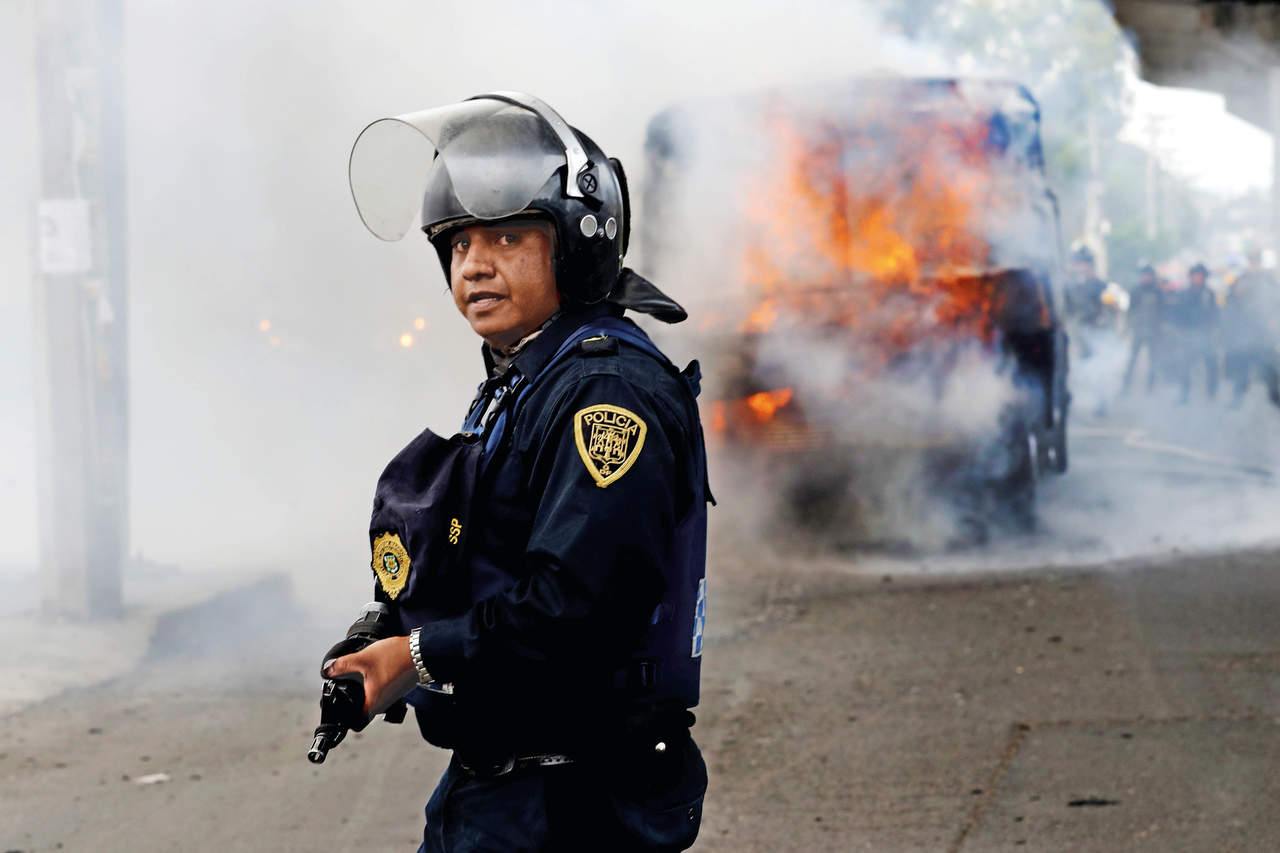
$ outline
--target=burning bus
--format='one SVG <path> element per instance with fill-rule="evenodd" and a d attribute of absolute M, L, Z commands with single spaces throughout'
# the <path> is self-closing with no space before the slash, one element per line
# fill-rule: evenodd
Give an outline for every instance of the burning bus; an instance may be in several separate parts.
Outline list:
<path fill-rule="evenodd" d="M 642 248 L 659 281 L 684 280 L 680 293 L 706 295 L 691 299 L 707 358 L 709 439 L 726 451 L 763 459 L 763 468 L 788 471 L 791 506 L 843 523 L 891 499 L 880 491 L 908 478 L 918 496 L 945 493 L 964 522 L 982 529 L 994 514 L 1030 524 L 1037 477 L 1066 469 L 1067 346 L 1060 320 L 1061 249 L 1056 201 L 1045 180 L 1037 104 L 1026 88 L 1003 80 L 862 78 L 835 86 L 704 101 L 672 107 L 651 120 L 646 141 L 648 175 Z M 904 476 L 901 458 L 911 458 L 910 477 Z"/>

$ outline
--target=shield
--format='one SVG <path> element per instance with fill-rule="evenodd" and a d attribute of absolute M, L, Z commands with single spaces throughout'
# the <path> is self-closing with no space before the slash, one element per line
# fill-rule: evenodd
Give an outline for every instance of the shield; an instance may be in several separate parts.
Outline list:
<path fill-rule="evenodd" d="M 570 127 L 556 112 L 537 98 L 518 92 L 494 92 L 452 105 L 381 119 L 367 126 L 355 141 L 349 160 L 349 183 L 359 215 L 370 232 L 384 241 L 400 240 L 415 223 L 436 157 L 448 174 L 461 210 L 479 219 L 498 219 L 522 212 L 553 173 L 562 166 L 567 167 L 566 195 L 582 197 L 576 177 L 590 166 L 584 150 Z"/>

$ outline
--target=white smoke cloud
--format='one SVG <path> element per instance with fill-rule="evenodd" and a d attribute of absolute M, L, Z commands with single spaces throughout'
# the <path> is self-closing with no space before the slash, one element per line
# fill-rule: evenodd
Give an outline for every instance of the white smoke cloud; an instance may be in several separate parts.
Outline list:
<path fill-rule="evenodd" d="M 886 39 L 876 14 L 859 3 L 735 4 L 733 9 L 672 2 L 632 5 L 499 2 L 476 7 L 409 2 L 337 3 L 169 3 L 141 0 L 126 5 L 125 36 L 130 304 L 132 550 L 189 570 L 251 565 L 290 568 L 313 593 L 332 580 L 349 599 L 367 586 L 365 526 L 373 484 L 384 461 L 425 424 L 445 433 L 456 425 L 481 371 L 475 341 L 447 300 L 434 254 L 421 239 L 383 245 L 364 232 L 350 202 L 345 173 L 347 152 L 359 129 L 373 119 L 505 87 L 535 92 L 627 163 L 641 196 L 643 133 L 651 114 L 687 97 L 848 75 L 879 64 L 911 62 L 912 47 Z M 28 223 L 39 171 L 31 3 L 5 4 L 5 98 L 23 131 L 3 140 L 4 223 L 6 329 L 27 324 L 31 279 Z M 5 443 L 23 456 L 3 493 L 6 561 L 33 567 L 36 551 L 29 339 L 19 335 L 6 341 L 5 392 L 22 400 L 3 414 Z M 408 350 L 396 343 L 407 332 L 416 338 Z"/>
<path fill-rule="evenodd" d="M 448 302 L 433 251 L 421 239 L 383 245 L 362 230 L 346 186 L 346 157 L 358 130 L 374 119 L 505 87 L 536 93 L 626 162 L 634 184 L 639 228 L 646 228 L 644 134 L 651 116 L 671 105 L 701 98 L 843 80 L 876 71 L 946 74 L 939 52 L 900 37 L 868 3 L 794 2 L 596 4 L 504 1 L 483 4 L 249 2 L 182 3 L 136 0 L 125 6 L 130 311 L 132 550 L 187 570 L 258 565 L 291 570 L 308 596 L 357 601 L 368 586 L 366 525 L 374 481 L 386 460 L 424 425 L 446 433 L 457 424 L 480 372 L 475 340 Z M 30 340 L 30 222 L 39 168 L 30 0 L 0 5 L 0 100 L 18 132 L 0 136 L 0 240 L 4 255 L 0 433 L 5 464 L 0 484 L 1 564 L 34 566 L 36 550 Z M 965 430 L 998 404 L 1003 381 L 991 374 L 930 397 L 895 382 L 877 390 L 882 413 L 865 428 L 895 430 L 928 405 Z M 708 170 L 681 186 L 692 215 L 672 225 L 686 246 L 731 244 L 732 172 Z M 677 256 L 647 259 L 637 250 L 633 266 L 671 272 L 658 282 L 696 311 L 719 298 L 726 268 L 712 254 L 687 264 Z M 806 381 L 829 382 L 842 375 L 839 360 L 804 352 Z M 674 356 L 690 357 L 693 337 L 681 328 L 667 338 Z"/>

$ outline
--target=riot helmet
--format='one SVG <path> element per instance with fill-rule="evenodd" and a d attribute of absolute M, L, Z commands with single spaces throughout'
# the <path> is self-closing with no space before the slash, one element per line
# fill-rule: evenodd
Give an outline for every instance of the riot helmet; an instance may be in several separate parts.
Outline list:
<path fill-rule="evenodd" d="M 1209 270 L 1203 262 L 1199 261 L 1192 266 L 1188 272 L 1188 278 L 1190 286 L 1198 288 L 1207 286 L 1209 275 Z"/>
<path fill-rule="evenodd" d="M 373 234 L 384 240 L 401 240 L 420 212 L 422 227 L 438 253 L 447 282 L 450 274 L 450 234 L 459 227 L 535 216 L 552 223 L 556 234 L 554 263 L 557 287 L 570 303 L 589 304 L 606 299 L 618 284 L 629 235 L 629 200 L 621 162 L 607 157 L 589 137 L 569 125 L 559 114 L 536 97 L 516 92 L 496 92 L 476 96 L 460 103 L 376 121 L 363 130 L 352 149 L 349 168 L 352 193 L 362 221 Z"/>
<path fill-rule="evenodd" d="M 1082 243 L 1077 243 L 1071 252 L 1070 259 L 1074 262 L 1091 266 L 1095 265 L 1096 259 L 1094 252 L 1086 245 Z"/>

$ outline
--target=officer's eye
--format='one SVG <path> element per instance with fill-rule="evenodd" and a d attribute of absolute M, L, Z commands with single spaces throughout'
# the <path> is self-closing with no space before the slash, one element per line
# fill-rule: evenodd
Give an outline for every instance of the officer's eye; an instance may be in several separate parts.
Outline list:
<path fill-rule="evenodd" d="M 452 250 L 455 252 L 465 251 L 469 248 L 470 242 L 468 239 L 460 237 L 455 239 L 452 243 Z"/>
<path fill-rule="evenodd" d="M 521 238 L 519 234 L 514 232 L 506 232 L 499 235 L 498 241 L 500 245 L 513 245 L 519 242 Z"/>

